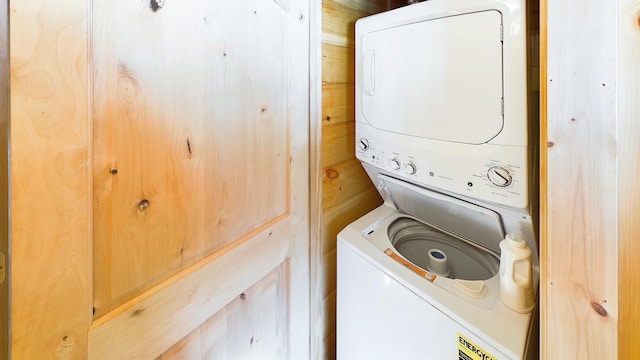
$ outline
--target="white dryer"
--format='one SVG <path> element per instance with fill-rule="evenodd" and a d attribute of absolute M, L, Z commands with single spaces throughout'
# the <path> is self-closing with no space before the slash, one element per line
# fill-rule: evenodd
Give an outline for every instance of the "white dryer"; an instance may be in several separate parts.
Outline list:
<path fill-rule="evenodd" d="M 533 289 L 537 289 L 539 267 L 536 224 L 532 216 L 535 203 L 535 132 L 536 120 L 528 118 L 526 9 L 524 0 L 430 0 L 361 19 L 356 24 L 356 155 L 384 199 L 383 205 L 346 227 L 338 236 L 337 315 L 337 356 L 338 360 L 365 359 L 534 359 L 537 354 L 537 317 L 535 309 L 523 313 L 509 308 L 499 298 L 500 241 L 509 233 L 520 232 L 531 250 Z"/>

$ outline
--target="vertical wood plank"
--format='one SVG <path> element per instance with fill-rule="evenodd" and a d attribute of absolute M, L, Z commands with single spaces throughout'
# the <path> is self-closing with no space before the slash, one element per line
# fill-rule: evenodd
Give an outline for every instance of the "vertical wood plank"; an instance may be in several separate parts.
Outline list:
<path fill-rule="evenodd" d="M 321 285 L 322 277 L 322 248 L 323 244 L 322 237 L 323 232 L 322 211 L 322 120 L 323 112 L 322 61 L 322 1 L 310 1 L 310 8 L 310 103 L 310 158 L 310 250 L 309 254 L 310 288 L 310 359 L 319 360 L 323 351 L 324 324 L 321 317 L 314 315 L 323 311 L 322 303 L 323 293 Z"/>
<path fill-rule="evenodd" d="M 8 18 L 8 1 L 2 1 L 0 4 L 0 150 L 2 154 L 0 157 L 0 250 L 5 257 L 5 262 L 8 258 L 9 232 L 8 224 L 9 208 L 9 165 L 8 158 L 9 150 L 8 146 L 9 134 L 9 67 Z M 9 358 L 9 352 L 9 280 L 6 274 L 0 287 L 0 358 Z M 2 270 L 6 273 L 7 268 L 6 263 Z"/>
<path fill-rule="evenodd" d="M 548 177 L 548 100 L 548 88 L 547 84 L 548 74 L 548 0 L 540 0 L 540 77 L 539 81 L 540 87 L 540 121 L 539 138 L 540 160 L 539 209 L 539 242 L 540 270 L 540 287 L 539 292 L 540 306 L 540 328 L 539 333 L 540 359 L 547 359 L 548 346 L 546 342 L 547 336 L 545 336 L 548 316 L 548 306 L 546 302 L 549 297 L 547 293 L 547 281 L 548 257 L 547 253 L 549 237 L 548 234 L 548 194 L 549 190 Z"/>
<path fill-rule="evenodd" d="M 91 319 L 90 212 L 90 184 L 87 56 L 88 2 L 83 0 L 66 0 L 63 7 L 59 3 L 41 0 L 27 1 L 10 1 L 10 65 L 11 87 L 10 101 L 11 113 L 11 268 L 12 316 L 11 343 L 13 359 L 83 359 L 87 357 L 87 332 Z"/>
<path fill-rule="evenodd" d="M 616 93 L 616 31 L 617 15 L 615 2 L 589 1 L 546 2 L 546 51 L 542 57 L 547 59 L 546 78 L 542 79 L 547 99 L 545 151 L 542 160 L 547 162 L 543 197 L 545 232 L 542 269 L 543 337 L 543 357 L 549 359 L 579 358 L 590 359 L 612 359 L 617 357 L 618 296 L 617 273 L 617 221 L 618 217 L 617 196 L 618 192 L 616 158 L 617 154 Z"/>
<path fill-rule="evenodd" d="M 618 101 L 618 131 L 619 219 L 618 223 L 619 229 L 619 310 L 618 343 L 620 360 L 636 358 L 640 352 L 640 307 L 637 302 L 640 297 L 640 282 L 637 277 L 640 272 L 640 262 L 637 261 L 640 251 L 638 211 L 640 207 L 640 188 L 637 181 L 640 174 L 638 163 L 640 156 L 640 124 L 637 120 L 640 116 L 640 106 L 638 99 L 640 92 L 640 0 L 620 0 L 618 10 L 619 15 L 618 38 Z"/>
<path fill-rule="evenodd" d="M 311 108 L 309 103 L 310 99 L 310 58 L 311 48 L 310 18 L 315 17 L 313 2 L 305 0 L 297 0 L 292 8 L 291 16 L 293 20 L 288 24 L 286 41 L 290 49 L 299 49 L 304 51 L 287 51 L 286 88 L 289 92 L 288 113 L 290 137 L 290 179 L 288 184 L 291 188 L 289 197 L 292 224 L 291 229 L 296 233 L 289 245 L 290 264 L 288 289 L 291 302 L 289 323 L 292 330 L 287 355 L 292 359 L 308 359 L 311 353 L 310 346 L 310 289 L 309 258 L 310 250 L 309 235 L 310 231 L 309 220 L 310 199 L 309 192 L 310 157 L 309 132 Z"/>

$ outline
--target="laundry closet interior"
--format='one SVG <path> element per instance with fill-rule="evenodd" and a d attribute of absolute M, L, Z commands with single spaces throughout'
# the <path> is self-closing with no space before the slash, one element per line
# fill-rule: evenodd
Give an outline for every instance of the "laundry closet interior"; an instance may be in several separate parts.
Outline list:
<path fill-rule="evenodd" d="M 0 289 L 0 358 L 29 359 L 336 359 L 337 248 L 339 231 L 384 203 L 377 187 L 356 157 L 356 20 L 413 5 L 399 0 L 219 0 L 66 1 L 18 0 L 0 4 L 0 146 L 7 150 L 0 163 Z M 640 155 L 638 115 L 640 0 L 575 0 L 559 2 L 526 1 L 527 68 L 528 116 L 536 122 L 530 140 L 536 143 L 536 210 L 532 215 L 537 226 L 540 279 L 538 286 L 540 358 L 631 358 L 640 351 L 640 312 L 635 302 L 640 294 L 636 213 L 640 202 L 636 163 Z M 365 305 L 371 300 L 363 294 L 355 299 Z M 389 189 L 398 184 L 382 176 Z M 472 0 L 433 0 L 468 3 Z"/>

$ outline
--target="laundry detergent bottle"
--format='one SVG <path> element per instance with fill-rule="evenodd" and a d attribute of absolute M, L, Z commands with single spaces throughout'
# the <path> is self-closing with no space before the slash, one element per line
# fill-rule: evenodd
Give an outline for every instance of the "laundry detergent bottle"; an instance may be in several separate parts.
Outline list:
<path fill-rule="evenodd" d="M 500 242 L 501 255 L 500 270 L 500 286 L 499 297 L 504 304 L 516 312 L 526 313 L 532 310 L 535 305 L 532 276 L 531 251 L 523 238 L 523 233 L 516 231 L 508 234 L 505 239 Z"/>

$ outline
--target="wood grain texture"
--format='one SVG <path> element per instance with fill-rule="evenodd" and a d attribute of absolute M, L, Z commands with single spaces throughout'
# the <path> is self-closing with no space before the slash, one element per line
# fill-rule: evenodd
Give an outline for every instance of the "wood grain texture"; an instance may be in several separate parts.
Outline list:
<path fill-rule="evenodd" d="M 323 0 L 323 42 L 355 46 L 355 23 L 357 19 L 367 16 L 370 12 L 360 8 L 360 3 L 355 1 L 348 3 L 342 3 L 338 1 Z"/>
<path fill-rule="evenodd" d="M 91 319 L 91 272 L 90 255 L 91 247 L 90 226 L 91 218 L 89 141 L 87 39 L 88 29 L 86 1 L 70 0 L 63 5 L 44 1 L 11 1 L 10 6 L 10 65 L 11 87 L 10 101 L 11 155 L 11 288 L 11 349 L 14 359 L 87 359 L 87 332 Z"/>
<path fill-rule="evenodd" d="M 309 10 L 307 1 L 280 1 L 210 2 L 194 0 L 184 3 L 164 3 L 155 10 L 144 3 L 94 3 L 95 42 L 101 45 L 94 48 L 95 155 L 95 229 L 94 298 L 97 319 L 90 333 L 90 356 L 97 358 L 152 358 L 161 354 L 224 307 L 231 300 L 287 259 L 287 322 L 281 325 L 292 328 L 280 355 L 303 359 L 309 356 L 309 51 Z M 228 359 L 243 357 L 243 349 L 229 346 Z M 246 334 L 229 333 L 229 342 Z"/>
<path fill-rule="evenodd" d="M 271 359 L 275 360 L 286 358 L 288 349 L 286 345 L 290 330 L 288 325 L 287 310 L 288 299 L 286 288 L 288 265 L 284 263 L 278 267 L 238 296 L 228 305 L 160 356 L 156 360 L 229 359 Z"/>
<path fill-rule="evenodd" d="M 324 234 L 324 242 L 323 253 L 327 253 L 335 247 L 335 241 L 338 233 L 349 224 L 375 208 L 382 205 L 382 200 L 379 194 L 373 185 L 363 186 L 361 192 L 353 194 L 345 199 L 346 200 L 326 209 L 323 214 Z"/>
<path fill-rule="evenodd" d="M 334 84 L 327 84 L 322 87 L 323 94 L 322 105 L 322 124 L 323 126 L 346 122 L 353 122 L 355 119 L 355 87 L 353 83 L 338 83 Z"/>
<path fill-rule="evenodd" d="M 353 158 L 344 162 L 325 168 L 323 175 L 323 204 L 325 211 L 333 206 L 337 206 L 346 201 L 352 197 L 373 186 L 369 178 L 357 159 Z"/>
<path fill-rule="evenodd" d="M 2 149 L 2 156 L 0 156 L 0 250 L 7 261 L 9 254 L 9 221 L 9 158 L 9 119 L 10 115 L 9 104 L 9 41 L 8 4 L 7 0 L 0 3 L 0 149 Z M 9 280 L 6 276 L 0 286 L 0 358 L 9 358 Z M 6 264 L 2 270 L 6 273 L 7 268 Z"/>
<path fill-rule="evenodd" d="M 323 147 L 322 165 L 325 167 L 355 158 L 355 122 L 352 121 L 322 126 L 322 135 L 326 146 Z"/>
<path fill-rule="evenodd" d="M 542 315 L 543 357 L 547 359 L 579 358 L 590 359 L 617 359 L 618 295 L 617 229 L 618 217 L 617 196 L 618 192 L 616 159 L 618 147 L 616 113 L 616 3 L 595 1 L 547 2 L 546 7 L 546 51 L 542 57 L 547 59 L 546 77 L 543 81 L 546 92 L 547 110 L 546 155 L 546 181 L 543 204 L 546 238 L 543 242 Z"/>
<path fill-rule="evenodd" d="M 618 223 L 619 231 L 618 258 L 619 283 L 618 355 L 619 359 L 631 359 L 640 355 L 640 307 L 637 302 L 640 297 L 640 283 L 637 278 L 640 273 L 640 264 L 637 260 L 640 252 L 638 210 L 640 206 L 640 188 L 637 183 L 640 173 L 638 162 L 640 158 L 640 125 L 638 121 L 640 114 L 640 106 L 637 99 L 640 94 L 640 30 L 640 0 L 620 0 L 618 8 L 619 17 L 618 36 L 618 97 L 618 164 L 619 218 Z"/>
<path fill-rule="evenodd" d="M 154 14 L 145 3 L 94 4 L 94 76 L 97 80 L 94 92 L 94 154 L 95 230 L 94 265 L 96 317 L 103 314 L 189 265 L 287 212 L 288 142 L 289 121 L 284 107 L 287 102 L 285 62 L 281 57 L 285 50 L 285 32 L 281 9 L 276 3 L 253 1 L 222 6 L 194 0 L 189 4 L 168 3 Z M 163 48 L 183 56 L 164 56 Z M 232 36 L 244 40 L 228 42 Z"/>
<path fill-rule="evenodd" d="M 549 245 L 548 226 L 548 219 L 547 215 L 549 210 L 548 199 L 549 186 L 548 177 L 548 92 L 548 32 L 546 24 L 548 23 L 548 0 L 540 0 L 540 78 L 539 82 L 540 86 L 540 136 L 539 140 L 540 158 L 540 179 L 539 210 L 539 246 L 540 268 L 540 284 L 539 295 L 540 303 L 539 307 L 540 311 L 540 359 L 547 359 L 547 352 L 549 348 L 547 344 L 547 337 L 544 333 L 549 315 L 548 308 L 546 301 L 549 299 L 547 282 L 549 277 L 547 274 L 548 267 L 547 254 Z"/>
<path fill-rule="evenodd" d="M 309 2 L 304 0 L 223 2 L 219 1 L 68 2 L 61 6 L 43 0 L 11 2 L 9 11 L 11 28 L 11 172 L 12 310 L 11 345 L 14 359 L 91 359 L 156 358 L 269 273 L 276 273 L 278 297 L 268 290 L 255 292 L 254 304 L 262 304 L 273 318 L 253 318 L 256 325 L 272 329 L 277 322 L 278 353 L 293 359 L 309 358 L 309 47 Z M 245 326 L 235 326 L 227 335 L 227 358 L 236 359 L 247 353 Z M 250 354 L 273 354 L 273 346 L 253 345 Z M 239 311 L 231 319 L 239 324 L 257 312 Z M 269 301 L 285 310 L 274 313 Z"/>
<path fill-rule="evenodd" d="M 225 306 L 233 301 L 239 294 L 260 281 L 264 274 L 269 274 L 272 270 L 283 266 L 287 259 L 287 239 L 291 237 L 285 224 L 279 224 L 253 237 L 240 245 L 222 253 L 213 255 L 150 291 L 111 312 L 94 323 L 90 335 L 90 359 L 151 359 L 163 354 L 171 345 L 178 344 L 180 340 L 207 321 L 219 311 L 225 311 Z M 248 335 L 242 328 L 236 333 L 229 333 L 227 341 L 235 341 Z M 245 352 L 246 348 L 241 348 L 239 353 L 228 352 L 227 358 L 234 359 Z M 286 313 L 277 315 L 286 329 L 288 318 Z M 249 267 L 243 260 L 247 257 L 253 258 Z M 242 321 L 252 322 L 257 320 L 248 317 Z M 287 349 L 288 342 L 277 345 Z M 271 303 L 268 296 L 265 300 L 265 306 Z M 256 327 L 269 325 L 256 322 Z M 280 305 L 287 308 L 288 301 Z M 259 311 L 272 311 L 268 307 Z"/>
<path fill-rule="evenodd" d="M 321 313 L 323 295 L 320 287 L 319 287 L 322 275 L 322 233 L 323 229 L 322 218 L 323 211 L 322 204 L 322 126 L 324 99 L 322 80 L 322 1 L 313 1 L 310 6 L 310 87 L 310 158 L 310 178 L 310 242 L 309 261 L 310 283 L 310 333 L 310 359 L 322 359 L 324 330 L 321 318 L 313 315 Z"/>
<path fill-rule="evenodd" d="M 337 331 L 336 326 L 336 311 L 337 307 L 336 298 L 337 293 L 335 287 L 332 292 L 328 294 L 323 300 L 322 304 L 323 312 L 321 316 L 326 322 L 327 328 L 332 330 L 327 333 L 323 339 L 324 349 L 325 352 L 322 358 L 327 359 L 336 359 L 336 335 Z"/>
<path fill-rule="evenodd" d="M 323 84 L 344 84 L 346 83 L 353 84 L 355 80 L 355 50 L 353 46 L 330 44 L 332 43 L 323 43 L 323 73 L 322 78 Z"/>

